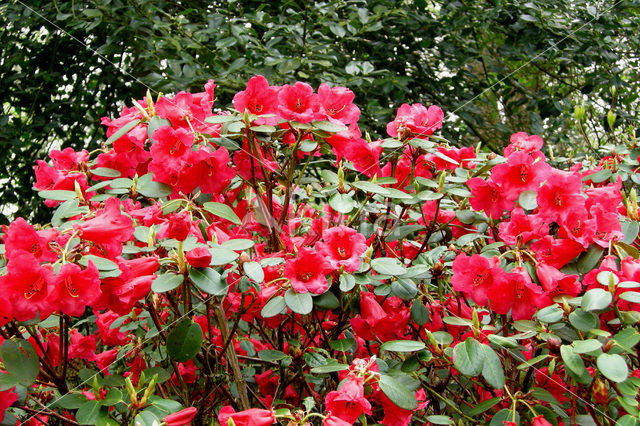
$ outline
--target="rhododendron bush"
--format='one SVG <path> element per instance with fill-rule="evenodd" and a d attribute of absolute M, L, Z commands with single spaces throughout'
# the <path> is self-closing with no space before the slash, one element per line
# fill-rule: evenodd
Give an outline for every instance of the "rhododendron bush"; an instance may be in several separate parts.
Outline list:
<path fill-rule="evenodd" d="M 373 140 L 358 128 L 359 110 L 350 89 L 323 84 L 316 90 L 303 82 L 277 87 L 257 75 L 233 99 L 234 110 L 214 112 L 214 82 L 208 82 L 202 92 L 136 100 L 116 118 L 103 118 L 107 138 L 98 152 L 55 150 L 35 167 L 36 189 L 52 211 L 51 224 L 37 225 L 18 218 L 2 230 L 0 402 L 5 424 L 198 425 L 305 425 L 512 424 L 533 425 L 638 423 L 640 286 L 637 191 L 638 150 L 631 135 L 617 134 L 616 144 L 602 147 L 604 158 L 556 159 L 540 137 L 516 132 L 503 153 L 484 153 L 480 147 L 456 147 L 437 135 L 445 117 L 439 106 L 402 105 L 386 128 L 387 139 Z"/>

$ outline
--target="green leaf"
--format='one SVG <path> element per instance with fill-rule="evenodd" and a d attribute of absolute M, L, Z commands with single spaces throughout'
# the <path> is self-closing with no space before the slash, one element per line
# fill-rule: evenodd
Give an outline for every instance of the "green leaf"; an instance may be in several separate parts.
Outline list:
<path fill-rule="evenodd" d="M 55 405 L 62 408 L 67 409 L 77 409 L 81 407 L 84 403 L 88 401 L 87 397 L 79 393 L 69 393 L 62 396 L 55 401 Z"/>
<path fill-rule="evenodd" d="M 355 206 L 355 202 L 349 194 L 336 193 L 329 199 L 329 204 L 332 209 L 340 213 L 347 214 L 351 212 Z"/>
<path fill-rule="evenodd" d="M 506 348 L 515 349 L 519 347 L 517 341 L 514 337 L 510 336 L 504 337 L 506 336 L 502 336 L 495 334 L 488 335 L 488 339 L 492 344 Z"/>
<path fill-rule="evenodd" d="M 640 294 L 639 292 L 631 291 L 626 291 L 628 292 L 621 293 L 619 296 L 620 299 L 630 302 L 635 303 L 640 303 Z"/>
<path fill-rule="evenodd" d="M 212 124 L 225 123 L 235 121 L 240 121 L 243 119 L 239 116 L 235 115 L 216 115 L 208 117 L 203 120 L 207 123 L 214 123 Z"/>
<path fill-rule="evenodd" d="M 268 125 L 256 125 L 258 126 L 253 126 L 249 129 L 255 132 L 266 133 L 272 133 L 276 131 L 276 127 Z"/>
<path fill-rule="evenodd" d="M 455 423 L 451 417 L 444 415 L 431 415 L 426 417 L 426 420 L 430 423 L 436 425 L 455 425 Z"/>
<path fill-rule="evenodd" d="M 140 119 L 135 119 L 130 122 L 126 124 L 119 129 L 115 132 L 105 141 L 105 145 L 111 144 L 119 139 L 126 134 L 140 123 Z"/>
<path fill-rule="evenodd" d="M 62 201 L 66 201 L 71 200 L 77 198 L 77 194 L 73 191 L 63 190 L 42 190 L 37 193 L 42 198 L 47 200 Z"/>
<path fill-rule="evenodd" d="M 561 356 L 564 363 L 565 367 L 572 371 L 576 376 L 582 376 L 586 371 L 583 361 L 579 355 L 574 352 L 573 347 L 566 345 L 561 345 L 560 350 Z"/>
<path fill-rule="evenodd" d="M 334 372 L 341 371 L 348 369 L 349 367 L 348 365 L 336 363 L 338 362 L 334 360 L 328 360 L 331 362 L 327 364 L 313 368 L 309 371 L 314 374 L 325 374 Z"/>
<path fill-rule="evenodd" d="M 490 385 L 497 389 L 502 389 L 505 384 L 505 378 L 502 364 L 499 357 L 492 348 L 486 345 L 482 345 L 484 353 L 484 360 L 482 370 L 482 375 Z"/>
<path fill-rule="evenodd" d="M 596 245 L 592 245 L 587 252 L 582 255 L 579 259 L 577 265 L 578 272 L 581 274 L 585 274 L 594 269 L 597 264 L 602 256 L 603 256 L 604 250 Z"/>
<path fill-rule="evenodd" d="M 98 167 L 90 170 L 91 173 L 96 176 L 104 177 L 108 177 L 115 178 L 120 177 L 121 173 L 121 172 L 115 169 L 108 168 L 104 167 Z"/>
<path fill-rule="evenodd" d="M 537 312 L 536 316 L 539 321 L 546 323 L 551 323 L 558 322 L 563 316 L 564 312 L 559 306 L 554 304 L 546 307 Z"/>
<path fill-rule="evenodd" d="M 184 275 L 180 274 L 168 273 L 163 273 L 153 280 L 151 288 L 155 293 L 161 293 L 169 291 L 174 289 L 181 285 L 184 280 Z"/>
<path fill-rule="evenodd" d="M 356 343 L 355 339 L 351 338 L 343 338 L 345 339 L 341 339 L 330 341 L 329 342 L 330 347 L 336 351 L 345 352 L 351 351 L 351 349 L 355 347 L 354 346 Z"/>
<path fill-rule="evenodd" d="M 608 308 L 611 303 L 613 298 L 610 292 L 600 288 L 595 288 L 586 292 L 582 297 L 581 308 L 586 311 L 590 312 L 595 311 L 600 311 Z"/>
<path fill-rule="evenodd" d="M 457 344 L 454 349 L 452 358 L 456 369 L 465 375 L 474 377 L 478 375 L 483 371 L 484 355 L 483 345 L 471 337 L 469 337 L 462 343 Z"/>
<path fill-rule="evenodd" d="M 136 189 L 137 192 L 146 197 L 155 198 L 161 198 L 166 197 L 172 193 L 172 188 L 164 183 L 153 181 L 153 177 L 152 173 L 148 173 L 138 178 Z"/>
<path fill-rule="evenodd" d="M 334 133 L 339 133 L 348 129 L 341 124 L 333 123 L 330 121 L 315 121 L 311 124 L 317 129 L 324 130 L 325 132 Z"/>
<path fill-rule="evenodd" d="M 155 115 L 150 118 L 147 129 L 147 135 L 150 141 L 154 141 L 152 137 L 153 133 L 159 128 L 163 126 L 172 126 L 169 120 L 160 117 Z"/>
<path fill-rule="evenodd" d="M 287 305 L 283 296 L 276 296 L 267 302 L 261 311 L 261 316 L 264 318 L 269 318 L 282 313 L 287 311 L 286 310 Z"/>
<path fill-rule="evenodd" d="M 37 354 L 31 343 L 23 339 L 19 339 L 15 341 L 11 340 L 5 340 L 0 347 L 0 356 L 7 372 L 17 379 L 18 383 L 27 387 L 34 383 L 39 373 L 39 359 Z"/>
<path fill-rule="evenodd" d="M 426 348 L 425 343 L 419 341 L 403 340 L 396 340 L 392 341 L 388 341 L 384 343 L 380 346 L 380 351 L 405 352 L 413 352 L 422 350 Z"/>
<path fill-rule="evenodd" d="M 408 279 L 402 279 L 402 278 L 392 282 L 391 286 L 391 290 L 394 295 L 399 297 L 404 300 L 413 300 L 417 294 L 418 291 L 416 283 L 412 280 Z"/>
<path fill-rule="evenodd" d="M 301 315 L 306 315 L 312 312 L 313 306 L 313 300 L 311 294 L 307 292 L 305 293 L 298 293 L 290 288 L 285 292 L 284 297 L 286 304 L 292 311 Z"/>
<path fill-rule="evenodd" d="M 598 357 L 596 361 L 598 369 L 605 377 L 617 383 L 623 382 L 628 376 L 629 370 L 624 357 L 617 354 L 602 353 Z"/>
<path fill-rule="evenodd" d="M 99 415 L 101 405 L 100 405 L 99 401 L 93 400 L 89 400 L 80 407 L 76 413 L 76 420 L 79 424 L 84 425 L 92 425 L 96 424 L 97 419 Z"/>
<path fill-rule="evenodd" d="M 396 405 L 401 408 L 407 410 L 415 410 L 418 405 L 414 393 L 409 390 L 405 385 L 394 377 L 383 374 L 381 374 L 378 384 L 383 393 Z"/>
<path fill-rule="evenodd" d="M 160 417 L 150 409 L 148 408 L 136 415 L 133 423 L 137 426 L 157 426 L 162 423 L 162 418 L 167 415 Z"/>
<path fill-rule="evenodd" d="M 94 255 L 85 255 L 77 262 L 81 265 L 87 267 L 90 261 L 94 264 L 94 266 L 100 271 L 112 271 L 119 270 L 118 264 L 108 259 Z"/>
<path fill-rule="evenodd" d="M 412 320 L 416 322 L 417 324 L 422 326 L 428 322 L 430 317 L 430 313 L 428 308 L 419 300 L 413 300 L 411 307 L 411 316 Z"/>
<path fill-rule="evenodd" d="M 258 357 L 263 360 L 267 361 L 271 361 L 274 362 L 279 361 L 287 357 L 288 355 L 280 351 L 276 350 L 262 350 L 258 352 Z"/>
<path fill-rule="evenodd" d="M 242 222 L 232 209 L 227 205 L 222 203 L 214 202 L 206 202 L 203 206 L 204 209 L 209 212 L 216 216 L 220 217 L 238 225 L 242 225 Z"/>
<path fill-rule="evenodd" d="M 592 329 L 599 328 L 599 323 L 598 316 L 592 313 L 586 312 L 581 309 L 577 309 L 569 314 L 569 320 L 572 326 L 579 330 L 583 332 L 587 332 Z"/>
<path fill-rule="evenodd" d="M 167 337 L 167 352 L 172 358 L 179 362 L 185 362 L 194 358 L 200 350 L 203 340 L 202 330 L 199 324 L 194 322 L 189 318 L 185 318 L 178 323 L 170 332 Z"/>
<path fill-rule="evenodd" d="M 232 250 L 227 249 L 222 247 L 214 247 L 209 250 L 212 256 L 211 266 L 225 266 L 236 260 L 239 256 L 239 254 Z"/>
<path fill-rule="evenodd" d="M 343 292 L 349 292 L 355 287 L 356 281 L 354 276 L 349 274 L 342 274 L 339 280 L 340 284 L 339 285 L 339 289 Z"/>
<path fill-rule="evenodd" d="M 226 295 L 227 291 L 227 287 L 218 272 L 211 268 L 203 268 L 201 269 L 191 268 L 189 275 L 191 280 L 197 288 L 206 293 L 211 295 L 218 296 Z"/>
<path fill-rule="evenodd" d="M 113 389 L 109 389 L 103 400 L 101 401 L 100 402 L 102 406 L 112 406 L 116 404 L 121 401 L 122 401 L 122 397 L 123 395 L 122 393 L 119 389 L 115 388 L 111 388 Z"/>
<path fill-rule="evenodd" d="M 247 250 L 254 246 L 255 242 L 251 240 L 247 239 L 232 239 L 228 240 L 221 244 L 223 248 L 235 251 L 240 251 Z"/>
<path fill-rule="evenodd" d="M 517 411 L 515 413 L 511 410 L 506 408 L 501 410 L 493 416 L 488 426 L 503 426 L 507 422 L 511 421 L 515 419 L 516 424 L 519 425 L 520 423 L 520 417 Z"/>
<path fill-rule="evenodd" d="M 537 206 L 537 192 L 534 190 L 528 190 L 524 191 L 519 195 L 518 200 L 519 205 L 525 210 L 534 210 Z"/>
<path fill-rule="evenodd" d="M 575 340 L 572 344 L 574 353 L 581 354 L 592 352 L 602 348 L 602 343 L 596 339 L 589 339 L 585 340 Z"/>
<path fill-rule="evenodd" d="M 313 298 L 313 302 L 315 306 L 322 310 L 330 310 L 337 309 L 340 305 L 339 301 L 335 295 L 330 291 L 328 291 L 318 296 Z"/>
<path fill-rule="evenodd" d="M 472 417 L 482 413 L 493 407 L 501 401 L 501 398 L 496 397 L 488 400 L 486 400 L 478 404 L 469 411 L 468 415 Z"/>
<path fill-rule="evenodd" d="M 385 195 L 389 195 L 389 191 L 385 188 L 375 183 L 367 181 L 359 181 L 349 184 L 354 187 L 370 193 Z"/>
<path fill-rule="evenodd" d="M 243 263 L 243 269 L 246 275 L 253 281 L 259 284 L 264 281 L 264 272 L 262 266 L 258 262 L 252 261 Z"/>
<path fill-rule="evenodd" d="M 376 258 L 371 261 L 371 266 L 374 270 L 380 274 L 396 276 L 404 274 L 406 270 L 405 266 L 396 258 L 385 257 L 383 258 Z"/>

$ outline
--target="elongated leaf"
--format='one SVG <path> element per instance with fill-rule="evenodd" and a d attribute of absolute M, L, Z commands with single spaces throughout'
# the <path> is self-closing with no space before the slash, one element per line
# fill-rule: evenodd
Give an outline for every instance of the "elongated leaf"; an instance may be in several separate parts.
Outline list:
<path fill-rule="evenodd" d="M 484 352 L 484 359 L 482 371 L 482 375 L 490 385 L 497 389 L 502 389 L 505 384 L 505 378 L 502 364 L 499 357 L 492 348 L 486 345 L 482 345 Z"/>
<path fill-rule="evenodd" d="M 178 362 L 185 362 L 193 358 L 200 350 L 203 340 L 202 330 L 199 324 L 194 322 L 190 318 L 185 318 L 178 323 L 170 332 L 167 337 L 167 353 Z"/>
<path fill-rule="evenodd" d="M 135 119 L 130 122 L 126 124 L 111 135 L 105 142 L 106 146 L 107 145 L 111 144 L 119 139 L 140 123 L 140 119 Z"/>
<path fill-rule="evenodd" d="M 455 346 L 453 353 L 453 357 L 454 365 L 458 371 L 465 375 L 474 377 L 480 374 L 483 370 L 484 358 L 484 352 L 481 343 L 470 337 L 465 340 L 466 341 Z"/>
<path fill-rule="evenodd" d="M 227 205 L 222 203 L 214 202 L 208 202 L 203 204 L 203 208 L 214 215 L 220 217 L 238 225 L 242 223 L 240 219 L 231 208 Z"/>
<path fill-rule="evenodd" d="M 206 293 L 217 296 L 224 296 L 227 292 L 227 287 L 221 278 L 220 274 L 215 270 L 211 268 L 204 268 L 200 269 L 192 268 L 189 273 L 190 278 L 197 288 Z"/>
<path fill-rule="evenodd" d="M 408 410 L 415 410 L 417 407 L 417 401 L 413 392 L 412 392 L 398 380 L 391 376 L 385 375 L 384 374 L 380 376 L 379 385 L 382 391 L 394 404 L 403 409 Z"/>

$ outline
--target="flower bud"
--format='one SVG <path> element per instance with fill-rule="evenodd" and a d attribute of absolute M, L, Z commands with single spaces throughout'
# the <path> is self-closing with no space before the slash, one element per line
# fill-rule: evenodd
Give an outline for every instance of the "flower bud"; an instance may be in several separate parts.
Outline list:
<path fill-rule="evenodd" d="M 574 109 L 574 116 L 578 121 L 582 121 L 584 118 L 586 110 L 583 106 L 577 105 L 576 105 Z"/>
<path fill-rule="evenodd" d="M 617 116 L 616 115 L 613 111 L 610 110 L 607 114 L 607 120 L 609 127 L 610 130 L 613 131 L 613 127 Z"/>
<path fill-rule="evenodd" d="M 559 353 L 561 345 L 561 341 L 558 338 L 551 336 L 547 338 L 547 346 L 550 352 L 554 354 L 555 354 Z"/>
<path fill-rule="evenodd" d="M 592 388 L 592 391 L 594 398 L 598 404 L 607 406 L 608 396 L 608 391 L 604 382 L 599 378 L 595 378 Z"/>

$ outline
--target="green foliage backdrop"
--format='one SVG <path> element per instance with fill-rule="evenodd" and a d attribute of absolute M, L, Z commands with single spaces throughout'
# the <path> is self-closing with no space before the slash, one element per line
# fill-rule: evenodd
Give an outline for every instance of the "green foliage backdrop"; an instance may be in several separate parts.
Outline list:
<path fill-rule="evenodd" d="M 151 0 L 49 1 L 10 0 L 0 6 L 0 99 L 2 103 L 0 142 L 0 206 L 18 206 L 17 212 L 1 211 L 0 223 L 17 214 L 40 220 L 46 216 L 32 193 L 32 164 L 54 146 L 97 148 L 104 134 L 98 123 L 101 116 L 114 115 L 120 107 L 115 101 L 130 96 L 141 98 L 148 87 L 163 94 L 185 88 L 199 90 L 209 77 L 216 79 L 217 106 L 230 106 L 231 94 L 241 90 L 250 76 L 263 73 L 274 85 L 303 80 L 317 86 L 321 81 L 349 87 L 356 92 L 356 101 L 366 111 L 365 124 L 392 119 L 392 110 L 402 102 L 436 103 L 454 120 L 444 135 L 459 144 L 477 144 L 498 150 L 512 132 L 521 130 L 539 134 L 563 151 L 576 145 L 581 134 L 572 113 L 578 103 L 587 107 L 584 148 L 607 142 L 607 111 L 612 108 L 617 117 L 615 125 L 637 127 L 640 40 L 637 29 L 640 25 L 640 2 L 621 0 L 614 2 L 537 0 L 533 1 L 394 1 L 388 0 L 308 2 L 216 1 L 212 2 Z"/>

